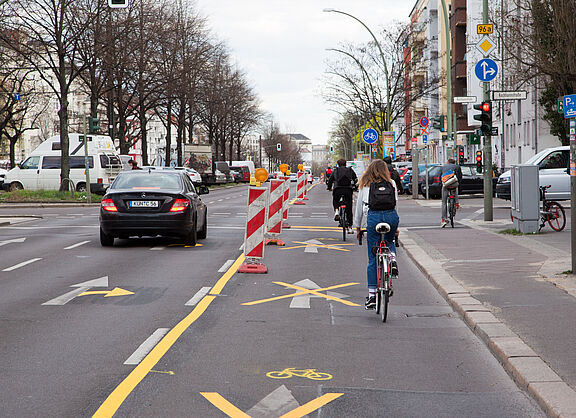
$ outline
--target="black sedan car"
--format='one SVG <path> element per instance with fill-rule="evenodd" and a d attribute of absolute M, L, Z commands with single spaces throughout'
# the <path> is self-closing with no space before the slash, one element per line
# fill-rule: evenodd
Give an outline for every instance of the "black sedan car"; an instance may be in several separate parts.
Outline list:
<path fill-rule="evenodd" d="M 107 191 L 101 202 L 100 217 L 100 241 L 102 246 L 112 246 L 116 237 L 123 238 L 161 235 L 182 238 L 186 245 L 195 246 L 198 238 L 202 239 L 207 237 L 207 208 L 198 195 L 208 193 L 207 186 L 199 186 L 197 190 L 188 176 L 183 171 L 153 170 L 121 171 Z"/>
<path fill-rule="evenodd" d="M 461 165 L 462 175 L 463 175 L 462 180 L 459 185 L 458 191 L 458 195 L 469 194 L 483 193 L 483 174 L 478 172 L 475 165 Z M 441 172 L 442 166 L 437 166 L 432 168 L 428 172 L 428 178 L 429 196 L 432 198 L 440 198 L 442 193 Z M 426 188 L 425 179 L 422 175 L 421 180 L 421 191 L 424 196 L 426 193 Z M 495 188 L 497 179 L 493 177 L 493 191 Z"/>

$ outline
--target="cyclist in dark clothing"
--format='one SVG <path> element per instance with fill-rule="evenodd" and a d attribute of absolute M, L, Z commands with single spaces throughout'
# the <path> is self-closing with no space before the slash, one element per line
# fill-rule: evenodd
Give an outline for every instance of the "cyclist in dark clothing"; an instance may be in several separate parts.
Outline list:
<path fill-rule="evenodd" d="M 346 204 L 346 216 L 348 225 L 345 226 L 351 229 L 353 218 L 352 212 L 353 198 L 353 191 L 356 187 L 357 181 L 357 175 L 351 167 L 346 167 L 346 159 L 339 159 L 337 162 L 337 166 L 333 171 L 327 182 L 327 188 L 329 191 L 333 191 L 333 207 L 335 211 L 335 221 L 339 221 L 338 211 L 340 198 L 343 197 Z"/>

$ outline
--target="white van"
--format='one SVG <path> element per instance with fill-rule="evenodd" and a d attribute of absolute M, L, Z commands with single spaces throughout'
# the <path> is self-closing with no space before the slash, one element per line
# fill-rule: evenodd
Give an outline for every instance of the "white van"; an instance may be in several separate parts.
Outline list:
<path fill-rule="evenodd" d="M 570 200 L 570 177 L 569 173 L 570 153 L 570 146 L 560 146 L 558 147 L 548 148 L 543 150 L 526 161 L 524 164 L 531 165 L 537 165 L 539 169 L 539 183 L 541 186 L 552 185 L 546 192 L 547 199 L 556 200 Z M 511 171 L 509 170 L 501 174 L 496 185 L 496 195 L 500 198 L 510 200 L 511 190 Z"/>
<path fill-rule="evenodd" d="M 231 167 L 232 166 L 246 166 L 249 168 L 250 172 L 250 176 L 252 177 L 254 176 L 255 166 L 255 165 L 253 161 L 232 161 Z"/>
<path fill-rule="evenodd" d="M 3 186 L 5 190 L 13 191 L 21 189 L 34 190 L 56 190 L 60 189 L 61 153 L 60 136 L 53 136 L 46 140 L 35 149 L 27 159 L 20 163 L 6 174 Z M 115 149 L 113 141 L 109 136 L 95 135 L 88 135 L 88 156 L 91 192 L 95 193 L 104 194 L 108 187 L 122 169 L 122 164 L 120 158 Z M 85 165 L 85 156 L 83 134 L 69 134 L 70 178 L 76 191 L 86 191 Z"/>

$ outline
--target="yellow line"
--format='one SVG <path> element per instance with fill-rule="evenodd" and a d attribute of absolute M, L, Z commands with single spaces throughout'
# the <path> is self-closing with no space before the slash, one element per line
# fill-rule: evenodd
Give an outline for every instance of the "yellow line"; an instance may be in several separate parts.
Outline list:
<path fill-rule="evenodd" d="M 305 291 L 292 293 L 292 294 L 285 295 L 271 298 L 244 303 L 241 305 L 245 305 L 249 306 L 267 302 L 289 298 L 302 295 L 310 293 L 306 288 Z M 330 290 L 338 288 L 345 287 L 358 284 L 360 284 L 356 282 L 342 284 L 318 289 L 314 289 L 317 291 L 321 291 Z M 278 284 L 285 284 L 282 282 L 272 282 Z"/>
<path fill-rule="evenodd" d="M 218 295 L 230 279 L 236 272 L 242 263 L 244 262 L 245 258 L 244 254 L 241 254 L 237 259 L 221 278 L 220 278 L 216 284 L 209 293 L 211 295 Z"/>
<path fill-rule="evenodd" d="M 129 395 L 147 375 L 191 324 L 195 322 L 206 310 L 232 276 L 237 271 L 238 267 L 244 260 L 244 255 L 242 254 L 221 278 L 217 282 L 212 291 L 199 302 L 190 314 L 183 319 L 173 328 L 167 333 L 164 337 L 134 369 L 114 390 L 102 404 L 98 409 L 93 416 L 97 418 L 104 417 L 112 417 Z"/>
<path fill-rule="evenodd" d="M 202 395 L 215 406 L 228 416 L 232 418 L 250 418 L 250 416 L 245 413 L 231 403 L 218 393 L 214 392 L 201 392 L 201 396 Z"/>
<path fill-rule="evenodd" d="M 358 306 L 360 305 L 341 299 L 325 294 L 319 292 L 323 289 L 306 289 L 302 287 L 285 283 L 283 282 L 274 282 L 276 283 L 299 290 L 306 291 L 309 293 L 332 300 L 337 301 L 350 306 Z"/>
<path fill-rule="evenodd" d="M 342 393 L 330 393 L 324 395 L 309 402 L 281 416 L 280 418 L 301 418 L 338 398 L 344 394 Z"/>

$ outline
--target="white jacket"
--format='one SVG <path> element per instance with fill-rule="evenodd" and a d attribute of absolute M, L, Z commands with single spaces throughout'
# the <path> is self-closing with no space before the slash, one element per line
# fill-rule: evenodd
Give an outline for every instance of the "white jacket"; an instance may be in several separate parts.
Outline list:
<path fill-rule="evenodd" d="M 357 197 L 355 211 L 354 209 L 353 226 L 355 228 L 362 227 L 366 227 L 366 219 L 369 208 L 368 209 L 369 192 L 370 188 L 369 185 L 359 190 Z M 395 182 L 390 182 L 394 187 L 395 193 L 395 197 L 397 203 L 398 200 L 398 191 Z"/>

